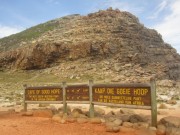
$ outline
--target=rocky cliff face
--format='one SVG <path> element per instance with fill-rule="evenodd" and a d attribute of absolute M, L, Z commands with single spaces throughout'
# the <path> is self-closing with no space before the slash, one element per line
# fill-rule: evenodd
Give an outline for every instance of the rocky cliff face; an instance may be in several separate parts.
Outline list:
<path fill-rule="evenodd" d="M 55 21 L 57 25 L 55 29 L 44 33 L 38 38 L 28 41 L 22 41 L 16 49 L 11 49 L 0 53 L 0 67 L 3 69 L 17 69 L 30 70 L 51 68 L 50 72 L 54 73 L 61 76 L 65 76 L 80 77 L 86 75 L 96 75 L 103 79 L 108 77 L 116 81 L 127 79 L 130 81 L 141 79 L 145 80 L 152 76 L 152 75 L 159 79 L 171 79 L 175 80 L 180 79 L 180 55 L 168 44 L 163 42 L 161 35 L 156 32 L 155 30 L 149 29 L 140 24 L 138 18 L 127 12 L 123 12 L 116 10 L 109 9 L 105 11 L 101 11 L 84 16 L 76 15 L 67 16 L 53 21 Z"/>

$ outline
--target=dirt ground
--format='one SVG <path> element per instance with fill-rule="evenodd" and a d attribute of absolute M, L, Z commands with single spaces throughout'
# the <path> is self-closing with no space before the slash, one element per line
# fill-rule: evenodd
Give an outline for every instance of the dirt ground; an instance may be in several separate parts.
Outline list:
<path fill-rule="evenodd" d="M 0 134 L 3 135 L 101 135 L 99 134 L 106 135 L 135 135 L 132 133 L 110 133 L 105 131 L 105 126 L 100 124 L 89 124 L 91 123 L 79 124 L 75 123 L 61 124 L 51 121 L 52 120 L 47 118 L 29 117 L 23 117 L 17 114 L 1 114 L 0 117 Z"/>
<path fill-rule="evenodd" d="M 63 124 L 57 123 L 48 118 L 32 117 L 23 116 L 22 117 L 20 113 L 8 113 L 8 111 L 4 111 L 7 109 L 0 108 L 0 135 L 137 135 L 138 131 L 125 133 L 121 132 L 115 133 L 106 132 L 105 125 L 101 124 L 95 124 L 87 123 L 83 124 L 75 123 L 69 123 Z M 175 116 L 180 117 L 180 109 L 178 106 L 174 108 L 174 107 L 169 106 L 169 108 L 167 109 L 157 110 L 159 111 L 168 112 L 161 115 L 158 115 L 158 119 L 161 119 L 162 117 L 171 116 Z M 138 114 L 150 115 L 150 111 L 148 110 L 139 110 L 135 109 L 135 112 Z M 108 108 L 105 109 L 108 110 Z"/>

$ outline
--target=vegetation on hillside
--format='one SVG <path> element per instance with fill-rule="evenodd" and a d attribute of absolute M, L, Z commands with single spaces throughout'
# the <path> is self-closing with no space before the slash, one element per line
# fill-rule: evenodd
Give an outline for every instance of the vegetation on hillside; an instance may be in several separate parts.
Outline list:
<path fill-rule="evenodd" d="M 5 51 L 13 49 L 19 47 L 21 42 L 26 42 L 30 41 L 39 37 L 44 33 L 48 31 L 50 31 L 57 27 L 59 23 L 57 22 L 59 21 L 53 20 L 42 24 L 40 24 L 38 25 L 25 30 L 17 34 L 14 34 L 10 36 L 2 38 L 1 40 L 0 38 L 0 51 Z"/>

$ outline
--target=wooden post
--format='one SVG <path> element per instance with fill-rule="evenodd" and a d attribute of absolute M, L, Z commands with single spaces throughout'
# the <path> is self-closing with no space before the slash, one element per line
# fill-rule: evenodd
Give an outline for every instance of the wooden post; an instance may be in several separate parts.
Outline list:
<path fill-rule="evenodd" d="M 66 82 L 62 82 L 63 90 L 63 112 L 66 113 L 67 113 L 67 109 L 66 96 Z"/>
<path fill-rule="evenodd" d="M 27 86 L 27 84 L 24 84 L 23 87 L 24 87 L 24 91 L 23 102 L 23 106 L 24 108 L 23 109 L 26 113 L 27 109 L 27 103 L 25 102 L 26 98 L 25 100 L 25 94 L 27 93 L 25 93 Z"/>
<path fill-rule="evenodd" d="M 156 86 L 155 81 L 153 78 L 151 81 L 151 117 L 152 121 L 151 119 L 151 125 L 154 127 L 158 126 L 157 125 L 157 108 L 156 93 Z"/>
<path fill-rule="evenodd" d="M 89 113 L 91 118 L 95 117 L 94 116 L 94 104 L 92 103 L 93 101 L 93 96 L 92 92 L 93 80 L 89 80 L 89 94 L 90 104 Z"/>

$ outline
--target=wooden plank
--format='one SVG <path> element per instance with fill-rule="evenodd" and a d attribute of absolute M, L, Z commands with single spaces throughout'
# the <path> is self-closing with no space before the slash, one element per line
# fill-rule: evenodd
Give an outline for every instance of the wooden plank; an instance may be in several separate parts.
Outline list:
<path fill-rule="evenodd" d="M 62 101 L 62 88 L 60 87 L 50 87 L 46 86 L 48 87 L 27 87 L 25 90 L 25 100 L 28 101 Z"/>
<path fill-rule="evenodd" d="M 66 103 L 75 104 L 90 104 L 90 101 L 66 101 Z"/>
<path fill-rule="evenodd" d="M 124 84 L 122 88 L 122 85 L 117 85 L 119 84 L 114 85 L 110 85 L 104 84 L 106 85 L 93 85 L 92 91 L 93 93 L 93 102 L 107 103 L 122 104 L 132 105 L 147 106 L 151 106 L 151 92 L 150 87 L 144 87 L 144 85 L 141 85 L 141 87 L 138 85 L 130 85 L 132 86 L 127 85 L 126 87 Z"/>
<path fill-rule="evenodd" d="M 89 88 L 87 84 L 82 84 L 80 85 L 68 85 L 66 88 L 66 101 L 89 101 Z"/>
<path fill-rule="evenodd" d="M 24 84 L 23 88 L 24 86 L 24 89 L 23 102 L 24 109 L 23 109 L 26 113 L 27 109 L 26 96 L 25 91 L 26 93 L 27 84 Z"/>
<path fill-rule="evenodd" d="M 93 102 L 94 105 L 107 106 L 114 107 L 127 108 L 136 109 L 140 109 L 151 110 L 151 106 L 143 106 L 131 105 L 117 104 L 109 103 L 105 103 Z"/>
<path fill-rule="evenodd" d="M 64 102 L 62 101 L 25 101 L 25 103 L 32 104 L 62 104 Z"/>
<path fill-rule="evenodd" d="M 108 87 L 118 87 L 116 86 L 121 87 L 151 87 L 151 84 L 147 83 L 129 83 L 123 84 L 120 83 L 116 84 L 95 84 L 92 86 L 99 87 L 103 86 Z"/>
<path fill-rule="evenodd" d="M 93 95 L 92 90 L 93 84 L 93 80 L 89 80 L 89 93 L 90 101 L 90 105 L 89 109 L 90 117 L 93 118 L 94 116 L 94 105 L 92 101 L 93 101 Z"/>
<path fill-rule="evenodd" d="M 156 93 L 156 86 L 155 81 L 153 78 L 151 81 L 151 108 L 152 106 L 151 111 L 151 124 L 153 127 L 157 127 L 157 108 Z"/>
<path fill-rule="evenodd" d="M 67 109 L 66 96 L 66 82 L 62 82 L 63 92 L 63 112 L 66 113 L 67 113 Z"/>

